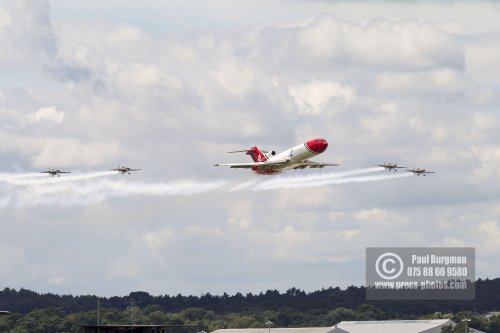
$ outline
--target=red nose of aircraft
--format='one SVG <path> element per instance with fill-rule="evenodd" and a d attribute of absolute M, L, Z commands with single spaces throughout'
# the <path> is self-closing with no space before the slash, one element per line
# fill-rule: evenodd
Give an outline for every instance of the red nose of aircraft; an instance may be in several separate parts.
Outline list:
<path fill-rule="evenodd" d="M 327 149 L 328 145 L 327 141 L 325 139 L 319 138 L 318 138 L 307 141 L 305 144 L 307 148 L 311 151 L 315 153 L 321 153 L 325 151 Z"/>

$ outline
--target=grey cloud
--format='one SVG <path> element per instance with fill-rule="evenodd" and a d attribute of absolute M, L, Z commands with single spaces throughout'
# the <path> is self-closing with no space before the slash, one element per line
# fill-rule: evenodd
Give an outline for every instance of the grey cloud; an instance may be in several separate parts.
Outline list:
<path fill-rule="evenodd" d="M 50 16 L 50 1 L 42 0 L 31 1 L 27 0 L 17 0 L 12 2 L 9 8 L 11 23 L 7 30 L 7 35 L 14 48 L 27 56 L 35 55 L 36 61 L 40 63 L 40 68 L 54 75 L 61 80 L 78 81 L 87 80 L 91 77 L 91 73 L 88 68 L 68 64 L 61 56 L 59 51 L 60 43 L 58 38 L 55 33 Z"/>

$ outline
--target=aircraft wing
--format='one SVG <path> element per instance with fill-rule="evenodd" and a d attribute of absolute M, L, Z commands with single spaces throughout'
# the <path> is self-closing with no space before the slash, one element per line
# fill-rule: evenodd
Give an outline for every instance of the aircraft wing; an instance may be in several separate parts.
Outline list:
<path fill-rule="evenodd" d="M 414 170 L 412 169 L 408 170 L 408 169 L 405 171 L 412 172 L 418 174 L 432 173 L 436 173 L 435 172 L 422 170 Z"/>
<path fill-rule="evenodd" d="M 129 169 L 129 171 L 139 171 L 142 169 Z"/>
<path fill-rule="evenodd" d="M 315 168 L 322 168 L 328 166 L 339 166 L 339 164 L 329 163 L 320 163 L 309 160 L 305 160 L 295 167 L 293 168 L 296 169 Z"/>
<path fill-rule="evenodd" d="M 0 311 L 0 315 L 8 315 L 11 313 L 8 311 Z"/>
<path fill-rule="evenodd" d="M 284 160 L 267 161 L 263 162 L 245 163 L 230 163 L 216 164 L 213 166 L 228 166 L 231 168 L 249 168 L 258 167 L 262 169 L 271 169 L 274 167 L 282 165 L 290 161 L 287 159 L 282 159 Z"/>
<path fill-rule="evenodd" d="M 64 173 L 72 173 L 68 171 L 60 171 L 57 173 L 61 173 L 59 174 Z"/>

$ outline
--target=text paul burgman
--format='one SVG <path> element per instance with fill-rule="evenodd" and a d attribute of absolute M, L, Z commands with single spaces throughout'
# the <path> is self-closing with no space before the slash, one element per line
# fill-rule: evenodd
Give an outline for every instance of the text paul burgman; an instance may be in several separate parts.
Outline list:
<path fill-rule="evenodd" d="M 441 264 L 445 265 L 460 264 L 467 264 L 467 256 L 447 256 L 431 255 L 427 254 L 422 256 L 416 255 L 412 255 L 412 264 Z"/>

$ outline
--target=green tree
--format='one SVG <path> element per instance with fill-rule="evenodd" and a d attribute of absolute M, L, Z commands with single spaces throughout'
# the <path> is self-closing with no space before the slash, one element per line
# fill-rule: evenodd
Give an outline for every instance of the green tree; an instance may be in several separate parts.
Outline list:
<path fill-rule="evenodd" d="M 129 324 L 140 324 L 144 323 L 144 321 L 145 317 L 141 309 L 137 306 L 133 305 L 134 306 L 128 306 L 125 311 L 125 315 Z"/>
<path fill-rule="evenodd" d="M 148 316 L 152 313 L 157 312 L 162 312 L 164 311 L 162 307 L 160 305 L 156 304 L 151 304 L 153 305 L 148 305 L 142 309 L 144 315 Z"/>
<path fill-rule="evenodd" d="M 453 325 L 443 325 L 441 328 L 441 333 L 452 333 L 454 332 Z"/>
<path fill-rule="evenodd" d="M 100 312 L 100 321 L 101 325 L 120 324 L 126 323 L 129 322 L 129 318 L 126 317 L 126 312 L 118 309 L 112 308 L 102 308 Z M 94 313 L 93 310 L 92 313 Z"/>
<path fill-rule="evenodd" d="M 358 315 L 354 310 L 342 307 L 339 307 L 334 310 L 330 311 L 325 317 L 325 320 L 330 323 L 332 323 L 328 325 L 334 325 L 338 323 L 339 322 L 348 320 L 356 320 L 358 319 Z"/>
<path fill-rule="evenodd" d="M 229 324 L 229 328 L 250 328 L 259 327 L 260 325 L 258 321 L 252 316 L 246 315 L 237 315 Z"/>
<path fill-rule="evenodd" d="M 201 308 L 189 308 L 182 311 L 181 311 L 180 315 L 183 320 L 191 323 L 198 322 L 202 321 L 205 317 L 207 311 Z"/>
<path fill-rule="evenodd" d="M 489 317 L 488 323 L 488 327 L 487 331 L 490 333 L 500 333 L 500 315 L 496 315 Z"/>

